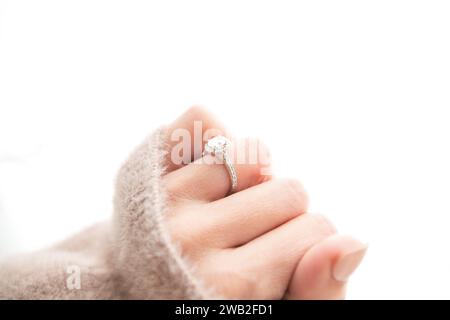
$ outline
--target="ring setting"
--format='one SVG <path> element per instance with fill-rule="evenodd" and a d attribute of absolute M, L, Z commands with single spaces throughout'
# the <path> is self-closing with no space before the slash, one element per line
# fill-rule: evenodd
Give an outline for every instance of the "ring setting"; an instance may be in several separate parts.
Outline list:
<path fill-rule="evenodd" d="M 231 149 L 232 142 L 224 136 L 219 135 L 209 139 L 205 145 L 203 155 L 210 154 L 216 157 L 220 160 L 222 160 L 227 170 L 230 177 L 231 186 L 230 189 L 230 193 L 236 192 L 237 186 L 237 177 L 236 170 L 232 162 L 230 157 Z"/>

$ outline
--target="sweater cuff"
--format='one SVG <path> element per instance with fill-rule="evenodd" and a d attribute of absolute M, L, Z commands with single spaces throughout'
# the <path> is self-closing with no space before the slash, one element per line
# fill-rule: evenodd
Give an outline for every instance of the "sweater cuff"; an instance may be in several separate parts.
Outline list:
<path fill-rule="evenodd" d="M 171 238 L 165 227 L 164 221 L 167 213 L 166 196 L 162 182 L 162 177 L 165 171 L 165 161 L 168 151 L 166 130 L 161 128 L 147 138 L 131 155 L 121 168 L 117 177 L 114 201 L 114 244 L 116 269 L 121 286 L 120 290 L 127 298 L 136 299 L 210 299 L 214 297 L 193 274 L 193 267 L 182 257 L 181 252 Z"/>

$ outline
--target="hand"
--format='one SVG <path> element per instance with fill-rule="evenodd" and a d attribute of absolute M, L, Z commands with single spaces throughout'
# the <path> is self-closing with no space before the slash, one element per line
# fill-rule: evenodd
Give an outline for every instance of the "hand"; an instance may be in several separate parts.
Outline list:
<path fill-rule="evenodd" d="M 179 245 L 184 256 L 194 268 L 194 272 L 209 287 L 225 298 L 240 299 L 325 299 L 344 298 L 347 279 L 363 258 L 367 247 L 353 238 L 337 235 L 334 226 L 322 215 L 307 213 L 308 197 L 301 183 L 293 179 L 277 179 L 266 174 L 268 167 L 266 163 L 235 163 L 238 177 L 238 188 L 236 193 L 227 196 L 230 186 L 230 178 L 223 164 L 211 164 L 211 155 L 202 156 L 200 151 L 196 154 L 192 142 L 191 163 L 185 165 L 174 163 L 172 152 L 167 157 L 167 172 L 163 178 L 168 195 L 168 206 L 167 225 L 172 237 Z M 194 137 L 194 121 L 201 121 L 203 132 L 212 129 L 228 136 L 220 123 L 206 111 L 198 107 L 192 107 L 169 127 L 168 144 L 174 149 L 180 141 L 171 141 L 170 137 L 176 130 L 183 129 Z M 260 142 L 248 140 L 234 140 L 235 145 L 244 145 L 247 152 L 256 143 L 259 147 L 259 154 L 267 155 L 268 151 Z"/>

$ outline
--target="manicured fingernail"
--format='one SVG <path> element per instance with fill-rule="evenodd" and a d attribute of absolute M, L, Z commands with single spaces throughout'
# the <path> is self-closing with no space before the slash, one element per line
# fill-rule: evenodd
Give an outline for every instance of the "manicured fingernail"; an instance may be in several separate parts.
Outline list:
<path fill-rule="evenodd" d="M 332 274 L 335 280 L 344 282 L 348 280 L 352 273 L 354 272 L 361 262 L 367 250 L 368 246 L 363 244 L 362 243 L 359 247 L 355 248 L 342 256 L 337 260 L 333 267 Z"/>

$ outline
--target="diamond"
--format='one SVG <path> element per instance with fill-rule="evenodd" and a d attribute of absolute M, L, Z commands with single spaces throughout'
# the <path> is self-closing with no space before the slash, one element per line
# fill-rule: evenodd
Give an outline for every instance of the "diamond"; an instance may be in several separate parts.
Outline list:
<path fill-rule="evenodd" d="M 225 165 L 230 177 L 231 181 L 230 193 L 235 192 L 237 188 L 237 176 L 236 171 L 230 158 L 230 154 L 229 154 L 231 146 L 231 141 L 223 136 L 217 136 L 212 138 L 205 143 L 204 151 L 203 155 L 210 154 L 217 157 L 218 156 L 221 161 Z"/>
<path fill-rule="evenodd" d="M 228 147 L 230 144 L 230 140 L 229 140 L 223 136 L 217 136 L 207 141 L 205 148 L 205 152 L 210 153 L 216 155 L 222 155 L 226 152 Z"/>

